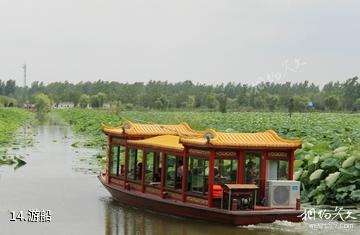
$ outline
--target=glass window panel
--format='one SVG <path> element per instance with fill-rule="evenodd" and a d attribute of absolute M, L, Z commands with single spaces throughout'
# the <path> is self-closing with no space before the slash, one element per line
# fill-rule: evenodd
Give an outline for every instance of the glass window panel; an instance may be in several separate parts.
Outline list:
<path fill-rule="evenodd" d="M 142 150 L 136 149 L 129 149 L 128 164 L 128 174 L 127 172 L 128 179 L 130 179 L 141 180 L 142 164 Z"/>
<path fill-rule="evenodd" d="M 268 160 L 267 163 L 267 179 L 270 180 L 287 180 L 288 178 L 288 161 L 282 160 Z"/>
<path fill-rule="evenodd" d="M 245 153 L 245 182 L 249 184 L 255 184 L 259 186 L 260 186 L 261 162 L 261 153 L 252 152 L 250 153 Z"/>
<path fill-rule="evenodd" d="M 215 160 L 214 177 L 214 184 L 236 183 L 237 179 L 237 172 L 238 160 L 233 160 L 227 159 L 225 160 L 221 159 L 217 159 Z"/>
<path fill-rule="evenodd" d="M 117 176 L 118 176 L 119 172 L 119 168 L 118 161 L 119 163 L 119 158 L 118 154 L 120 154 L 118 150 L 118 146 L 111 146 L 110 153 L 110 175 Z"/>
<path fill-rule="evenodd" d="M 153 152 L 149 152 L 147 153 L 146 154 L 146 161 L 145 178 L 145 182 L 149 183 L 153 181 L 153 177 L 155 162 L 155 156 L 154 158 L 155 153 Z"/>
<path fill-rule="evenodd" d="M 189 158 L 188 171 L 188 191 L 195 193 L 203 194 L 207 194 L 208 186 L 209 161 L 208 160 L 197 158 L 191 157 Z"/>
<path fill-rule="evenodd" d="M 176 164 L 176 160 L 177 160 L 176 156 L 168 155 L 166 157 L 166 161 L 165 178 L 165 186 L 168 187 L 175 188 Z"/>

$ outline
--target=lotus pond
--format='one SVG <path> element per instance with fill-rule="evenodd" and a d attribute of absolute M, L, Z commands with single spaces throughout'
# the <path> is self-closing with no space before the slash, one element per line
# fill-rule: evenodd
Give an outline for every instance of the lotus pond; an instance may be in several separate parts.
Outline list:
<path fill-rule="evenodd" d="M 24 128 L 26 133 L 27 126 L 33 119 L 33 114 L 22 109 L 14 108 L 0 108 L 0 165 L 15 165 L 15 169 L 27 163 L 23 160 L 23 156 L 17 156 L 9 155 L 8 152 L 9 148 L 17 149 L 26 145 L 31 145 L 32 139 L 31 133 L 27 133 L 26 135 L 17 136 L 19 128 Z"/>
<path fill-rule="evenodd" d="M 302 181 L 302 201 L 320 205 L 324 204 L 335 205 L 351 205 L 360 204 L 360 114 L 330 113 L 294 113 L 290 119 L 287 113 L 257 112 L 228 113 L 204 112 L 158 112 L 150 111 L 146 112 L 132 111 L 122 112 L 120 116 L 110 111 L 72 109 L 56 111 L 58 114 L 71 124 L 76 133 L 85 135 L 89 141 L 83 145 L 98 147 L 105 147 L 106 139 L 101 130 L 101 124 L 118 125 L 123 121 L 128 119 L 140 123 L 161 123 L 165 124 L 186 122 L 194 129 L 204 130 L 208 128 L 212 128 L 218 131 L 231 132 L 255 132 L 273 129 L 282 137 L 291 139 L 304 138 L 303 149 L 296 151 L 295 172 L 295 179 Z M 98 155 L 97 158 L 100 162 L 104 156 Z"/>

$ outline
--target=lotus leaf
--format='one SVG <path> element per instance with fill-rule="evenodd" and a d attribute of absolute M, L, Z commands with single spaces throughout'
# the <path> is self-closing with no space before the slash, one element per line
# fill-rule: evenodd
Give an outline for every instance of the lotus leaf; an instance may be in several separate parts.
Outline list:
<path fill-rule="evenodd" d="M 342 163 L 342 168 L 346 168 L 351 167 L 354 163 L 356 159 L 356 157 L 354 156 L 352 156 L 348 158 Z"/>
<path fill-rule="evenodd" d="M 301 176 L 301 179 L 304 180 L 308 177 L 309 171 L 308 170 L 304 170 Z"/>
<path fill-rule="evenodd" d="M 351 196 L 350 194 L 351 199 L 355 201 L 360 202 L 360 190 L 354 190 L 356 191 L 352 191 Z"/>
<path fill-rule="evenodd" d="M 356 166 L 354 166 L 344 169 L 345 168 L 340 168 L 340 172 L 344 173 L 344 174 L 357 177 L 358 176 L 360 176 L 360 172 L 359 170 L 354 167 Z"/>
<path fill-rule="evenodd" d="M 302 160 L 295 160 L 294 163 L 294 168 L 297 169 L 299 168 L 303 165 L 304 161 Z"/>
<path fill-rule="evenodd" d="M 360 160 L 357 160 L 355 164 L 355 169 L 356 167 L 359 171 L 360 169 Z"/>
<path fill-rule="evenodd" d="M 348 192 L 342 192 L 344 193 L 340 193 L 336 194 L 336 198 L 339 202 L 340 201 L 344 200 L 347 195 L 348 197 Z"/>
<path fill-rule="evenodd" d="M 344 146 L 340 147 L 339 147 L 334 150 L 334 153 L 343 152 L 347 151 L 348 149 L 348 147 Z"/>
<path fill-rule="evenodd" d="M 322 181 L 315 189 L 310 192 L 308 196 L 310 197 L 308 198 L 311 198 L 319 194 L 320 193 L 324 192 L 326 189 L 326 183 L 325 185 Z"/>
<path fill-rule="evenodd" d="M 312 162 L 313 164 L 317 164 L 319 162 L 320 158 L 321 157 L 318 156 L 314 157 L 314 158 Z"/>
<path fill-rule="evenodd" d="M 333 157 L 333 154 L 330 152 L 326 153 L 325 153 L 321 159 L 322 160 L 324 161 L 325 160 Z"/>
<path fill-rule="evenodd" d="M 325 194 L 321 193 L 322 194 L 319 194 L 313 198 L 315 199 L 317 205 L 324 204 L 325 200 L 326 202 L 326 198 Z"/>
<path fill-rule="evenodd" d="M 347 153 L 345 152 L 336 152 L 333 156 L 334 158 L 341 159 L 345 159 L 347 155 Z"/>
<path fill-rule="evenodd" d="M 300 177 L 303 171 L 302 167 L 301 169 L 300 167 L 294 174 L 295 181 L 296 179 L 297 181 Z"/>
<path fill-rule="evenodd" d="M 358 160 L 360 160 L 360 151 L 355 150 L 355 152 L 354 150 L 351 154 L 351 156 L 353 156 L 357 157 Z"/>
<path fill-rule="evenodd" d="M 336 181 L 339 177 L 340 176 L 340 172 L 337 172 L 330 174 L 325 178 L 325 182 L 328 187 L 330 188 Z"/>
<path fill-rule="evenodd" d="M 321 163 L 320 167 L 324 169 L 326 168 L 330 168 L 334 167 L 339 168 L 341 165 L 339 160 L 337 159 L 331 158 L 329 158 L 327 159 Z"/>
<path fill-rule="evenodd" d="M 354 185 L 347 185 L 349 186 L 345 186 L 337 189 L 336 191 L 339 192 L 345 192 L 352 191 L 357 187 Z"/>
<path fill-rule="evenodd" d="M 315 146 L 311 143 L 307 142 L 306 142 L 304 143 L 303 143 L 302 147 L 304 148 L 302 149 L 308 150 L 312 148 L 313 147 Z"/>
<path fill-rule="evenodd" d="M 310 175 L 310 178 L 309 176 L 310 181 L 312 181 L 320 179 L 321 176 L 324 171 L 325 170 L 319 169 L 315 171 Z"/>

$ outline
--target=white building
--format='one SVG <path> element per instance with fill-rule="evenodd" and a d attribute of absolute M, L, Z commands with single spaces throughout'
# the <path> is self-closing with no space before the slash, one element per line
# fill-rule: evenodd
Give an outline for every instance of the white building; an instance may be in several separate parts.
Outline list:
<path fill-rule="evenodd" d="M 60 109 L 73 108 L 75 107 L 73 106 L 75 106 L 73 102 L 58 102 L 60 103 L 54 104 L 54 108 Z"/>

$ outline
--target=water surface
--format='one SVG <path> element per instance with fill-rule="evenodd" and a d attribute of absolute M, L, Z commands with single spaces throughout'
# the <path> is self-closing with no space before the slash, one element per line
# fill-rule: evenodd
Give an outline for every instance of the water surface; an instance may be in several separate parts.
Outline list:
<path fill-rule="evenodd" d="M 347 230 L 339 229 L 328 229 L 316 230 L 310 229 L 307 223 L 293 223 L 281 221 L 271 224 L 255 225 L 240 227 L 234 227 L 158 214 L 144 210 L 126 206 L 114 201 L 110 195 L 98 181 L 95 174 L 91 173 L 98 166 L 90 161 L 83 161 L 83 157 L 91 157 L 97 150 L 82 148 L 75 148 L 70 145 L 79 139 L 71 133 L 68 127 L 61 125 L 47 125 L 36 126 L 32 130 L 35 142 L 34 146 L 13 150 L 18 154 L 25 155 L 26 165 L 16 170 L 11 166 L 0 166 L 0 234 L 134 234 L 208 234 L 221 235 L 226 234 L 273 235 L 294 234 L 325 234 L 329 235 L 342 234 L 355 234 L 359 227 L 355 223 L 356 228 Z M 52 222 L 44 223 L 32 223 L 23 221 L 10 222 L 10 211 L 24 211 L 25 218 L 28 209 L 51 210 L 52 214 Z"/>

